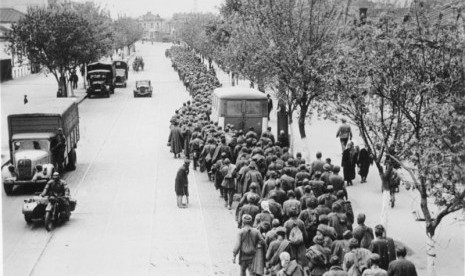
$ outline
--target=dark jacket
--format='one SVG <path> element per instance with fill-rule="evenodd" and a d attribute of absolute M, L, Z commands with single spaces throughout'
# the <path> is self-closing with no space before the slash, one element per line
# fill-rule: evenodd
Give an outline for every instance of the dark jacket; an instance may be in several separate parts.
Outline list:
<path fill-rule="evenodd" d="M 187 188 L 188 186 L 188 168 L 184 165 L 180 167 L 177 173 L 175 181 L 175 189 L 176 195 L 181 196 L 186 195 L 188 196 Z"/>
<path fill-rule="evenodd" d="M 386 239 L 382 238 L 375 238 L 371 243 L 369 249 L 372 253 L 377 253 L 380 257 L 380 262 L 379 267 L 385 270 L 387 270 L 390 262 L 394 260 L 391 260 L 389 255 L 388 243 Z"/>
<path fill-rule="evenodd" d="M 400 258 L 402 259 L 395 260 L 390 263 L 388 267 L 388 276 L 417 276 L 417 274 L 415 266 L 411 261 L 404 259 L 406 258 Z"/>

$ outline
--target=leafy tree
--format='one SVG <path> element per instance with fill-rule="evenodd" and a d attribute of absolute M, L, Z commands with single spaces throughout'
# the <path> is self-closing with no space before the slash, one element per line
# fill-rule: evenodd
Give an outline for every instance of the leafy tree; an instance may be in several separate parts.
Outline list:
<path fill-rule="evenodd" d="M 304 125 L 310 105 L 315 99 L 324 93 L 328 70 L 329 61 L 332 57 L 332 48 L 339 20 L 341 19 L 342 11 L 339 1 L 323 1 L 317 0 L 305 1 L 301 0 L 285 1 L 260 1 L 244 0 L 239 3 L 232 1 L 227 2 L 223 9 L 224 14 L 231 23 L 233 31 L 230 48 L 237 57 L 231 66 L 240 69 L 241 74 L 248 75 L 255 75 L 255 79 L 264 77 L 275 80 L 273 84 L 278 90 L 278 98 L 284 99 L 288 105 L 292 120 L 292 112 L 299 108 L 300 113 L 298 122 L 301 138 L 305 140 L 306 136 Z"/>
<path fill-rule="evenodd" d="M 135 19 L 127 17 L 119 17 L 114 23 L 115 42 L 114 47 L 116 49 L 121 49 L 125 47 L 129 47 L 139 40 L 143 37 L 143 29 L 140 25 Z"/>
<path fill-rule="evenodd" d="M 58 7 L 51 6 L 46 8 L 35 8 L 29 9 L 26 15 L 16 24 L 12 26 L 12 33 L 10 40 L 16 52 L 21 56 L 26 56 L 31 62 L 43 65 L 54 75 L 60 87 L 60 77 L 65 78 L 65 74 L 73 68 L 80 64 L 83 56 L 83 49 L 88 41 L 88 36 L 86 33 L 90 30 L 90 26 L 86 20 L 74 12 L 62 9 Z"/>
<path fill-rule="evenodd" d="M 112 36 L 109 32 L 99 32 L 98 26 L 92 25 L 90 19 L 92 7 L 87 4 L 80 5 L 55 4 L 44 8 L 33 8 L 29 9 L 25 17 L 21 19 L 18 23 L 12 26 L 12 32 L 10 41 L 16 52 L 19 56 L 27 57 L 31 62 L 39 64 L 47 68 L 53 74 L 57 81 L 59 87 L 63 88 L 64 96 L 68 96 L 65 83 L 67 74 L 81 64 L 98 59 L 110 50 L 109 41 Z M 81 14 L 87 10 L 86 17 Z"/>
<path fill-rule="evenodd" d="M 444 217 L 456 211 L 465 209 L 465 192 L 463 188 L 465 177 L 465 160 L 464 133 L 465 117 L 460 110 L 464 107 L 465 97 L 463 90 L 465 83 L 465 59 L 463 29 L 454 18 L 448 19 L 439 17 L 437 21 L 433 21 L 428 18 L 428 9 L 416 2 L 412 8 L 412 16 L 399 30 L 394 32 L 396 38 L 394 42 L 395 47 L 404 50 L 398 52 L 397 58 L 399 62 L 396 69 L 403 74 L 398 81 L 401 85 L 396 97 L 386 99 L 395 103 L 405 117 L 405 122 L 414 137 L 406 144 L 404 155 L 412 166 L 402 165 L 410 174 L 413 180 L 413 184 L 420 194 L 422 212 L 425 218 L 426 232 L 429 239 L 427 243 L 428 271 L 431 275 L 435 275 L 435 231 Z M 431 211 L 428 203 L 432 200 L 438 209 L 434 216 Z"/>
<path fill-rule="evenodd" d="M 213 46 L 210 42 L 212 41 L 211 36 L 216 32 L 217 18 L 218 17 L 211 13 L 189 13 L 187 14 L 177 14 L 174 18 L 173 23 L 176 33 L 177 38 L 183 41 L 193 49 L 194 49 L 200 54 L 205 57 L 212 56 Z"/>
<path fill-rule="evenodd" d="M 89 42 L 84 50 L 85 61 L 82 63 L 87 64 L 99 60 L 100 58 L 111 54 L 114 46 L 115 33 L 113 29 L 113 22 L 108 11 L 102 8 L 93 2 L 86 2 L 82 3 L 76 2 L 70 2 L 68 7 L 83 17 L 89 23 L 93 30 L 87 35 L 90 36 Z"/>
<path fill-rule="evenodd" d="M 387 154 L 396 151 L 398 155 L 402 155 L 398 147 L 398 141 L 409 142 L 413 136 L 404 124 L 405 116 L 393 101 L 386 98 L 393 97 L 401 84 L 399 80 L 401 72 L 395 70 L 395 59 L 392 59 L 393 53 L 399 49 L 393 49 L 391 43 L 392 37 L 386 37 L 386 29 L 370 24 L 364 26 L 349 26 L 343 32 L 332 71 L 333 79 L 332 88 L 315 107 L 323 115 L 335 121 L 341 116 L 346 118 L 357 127 L 366 149 L 371 153 L 382 183 L 383 194 L 381 220 L 384 226 L 388 229 L 389 188 L 389 184 L 393 171 L 393 166 L 384 166 L 390 162 L 385 162 Z"/>
<path fill-rule="evenodd" d="M 464 116 L 464 97 L 463 88 L 465 81 L 463 29 L 453 20 L 449 22 L 441 18 L 433 22 L 427 18 L 428 13 L 416 2 L 410 16 L 405 18 L 403 23 L 398 23 L 388 14 L 380 18 L 378 26 L 370 25 L 345 32 L 348 38 L 340 49 L 341 57 L 336 63 L 335 72 L 336 78 L 333 98 L 337 103 L 333 105 L 333 109 L 350 118 L 359 129 L 364 142 L 373 152 L 381 177 L 383 169 L 379 162 L 384 156 L 388 164 L 397 164 L 406 169 L 412 179 L 410 183 L 420 194 L 422 212 L 425 218 L 425 228 L 428 239 L 427 248 L 428 271 L 430 275 L 435 275 L 435 231 L 444 217 L 465 207 L 463 183 L 465 178 Z M 431 207 L 433 202 L 437 209 L 434 216 Z"/>

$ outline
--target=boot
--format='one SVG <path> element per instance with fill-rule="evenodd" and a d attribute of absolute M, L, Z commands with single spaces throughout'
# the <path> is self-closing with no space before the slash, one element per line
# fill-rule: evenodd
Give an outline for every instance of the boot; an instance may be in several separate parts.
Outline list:
<path fill-rule="evenodd" d="M 182 208 L 182 196 L 177 196 L 177 206 L 178 208 Z"/>

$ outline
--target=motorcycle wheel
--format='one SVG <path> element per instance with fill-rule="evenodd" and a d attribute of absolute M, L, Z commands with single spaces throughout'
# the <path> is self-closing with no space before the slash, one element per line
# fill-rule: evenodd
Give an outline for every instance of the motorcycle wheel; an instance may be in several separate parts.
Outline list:
<path fill-rule="evenodd" d="M 53 228 L 53 222 L 52 213 L 49 211 L 47 211 L 45 215 L 45 227 L 47 231 L 51 231 Z"/>
<path fill-rule="evenodd" d="M 32 221 L 32 214 L 24 214 L 24 218 L 27 224 L 30 224 Z"/>

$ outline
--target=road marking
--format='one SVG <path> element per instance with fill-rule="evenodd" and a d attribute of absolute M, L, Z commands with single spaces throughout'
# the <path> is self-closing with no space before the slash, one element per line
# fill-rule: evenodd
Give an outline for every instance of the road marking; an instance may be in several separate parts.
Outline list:
<path fill-rule="evenodd" d="M 202 226 L 202 230 L 204 233 L 203 237 L 204 235 L 205 242 L 207 246 L 207 250 L 209 255 L 208 258 L 208 264 L 210 272 L 210 275 L 214 276 L 214 273 L 211 254 L 210 247 L 207 235 L 206 226 L 204 215 L 204 212 L 200 198 L 199 191 L 199 187 L 198 187 L 196 178 L 194 172 L 194 176 L 190 178 L 192 179 L 193 177 L 193 181 L 196 188 L 197 193 L 197 200 L 199 205 L 201 220 L 203 227 Z"/>
<path fill-rule="evenodd" d="M 92 166 L 97 158 L 101 153 L 108 139 L 114 132 L 116 128 L 117 123 L 120 119 L 123 113 L 126 109 L 129 103 L 130 102 L 126 100 L 121 108 L 119 113 L 110 130 L 107 135 L 103 140 L 91 161 L 87 167 L 82 178 L 75 187 L 74 198 L 76 198 L 79 191 L 79 188 L 86 178 Z M 45 245 L 30 271 L 29 271 L 28 275 L 33 275 L 35 269 L 48 247 L 54 235 L 53 229 L 50 233 L 50 237 L 46 241 Z M 126 96 L 129 98 L 129 95 Z"/>

